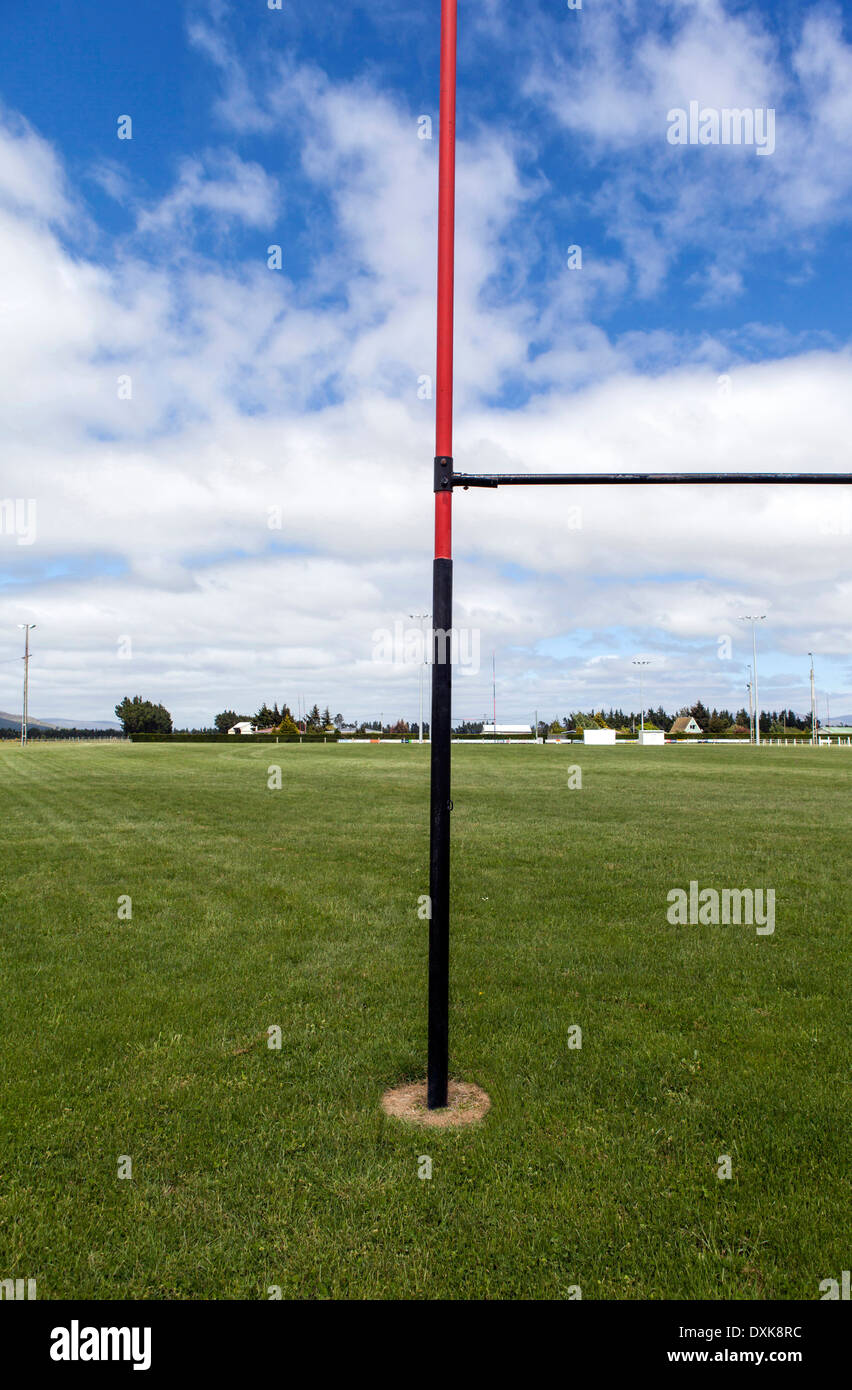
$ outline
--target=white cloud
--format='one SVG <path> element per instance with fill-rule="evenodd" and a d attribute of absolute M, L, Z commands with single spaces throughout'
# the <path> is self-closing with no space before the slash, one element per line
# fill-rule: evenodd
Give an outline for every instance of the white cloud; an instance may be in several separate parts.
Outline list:
<path fill-rule="evenodd" d="M 697 275 L 692 279 L 704 287 L 698 303 L 702 307 L 714 307 L 729 302 L 744 293 L 745 286 L 742 273 L 734 268 L 724 268 L 716 263 L 709 266 L 703 275 Z"/>
<path fill-rule="evenodd" d="M 544 99 L 561 122 L 597 142 L 590 156 L 610 148 L 633 149 L 639 142 L 666 143 L 667 111 L 696 99 L 706 106 L 733 107 L 773 105 L 784 93 L 786 83 L 777 60 L 776 45 L 749 14 L 731 15 L 718 0 L 662 0 L 653 7 L 631 5 L 588 7 L 575 31 L 575 42 L 562 47 L 548 46 L 546 60 L 533 61 L 527 83 L 527 91 Z"/>
<path fill-rule="evenodd" d="M 207 153 L 204 157 L 182 159 L 175 189 L 154 206 L 140 211 L 136 229 L 141 233 L 161 232 L 187 223 L 199 214 L 205 214 L 226 224 L 230 221 L 240 221 L 252 227 L 273 226 L 280 207 L 277 181 L 257 164 L 243 161 L 233 152 Z"/>
<path fill-rule="evenodd" d="M 36 133 L 23 117 L 0 106 L 0 203 L 32 217 L 54 222 L 64 221 L 70 214 L 70 201 L 63 172 L 59 160 L 49 143 Z"/>
<path fill-rule="evenodd" d="M 270 113 L 262 108 L 254 94 L 244 71 L 220 28 L 224 13 L 224 6 L 214 6 L 210 22 L 198 20 L 188 25 L 188 38 L 190 43 L 219 69 L 223 83 L 223 92 L 216 104 L 216 110 L 224 125 L 244 133 L 270 130 L 273 123 Z"/>

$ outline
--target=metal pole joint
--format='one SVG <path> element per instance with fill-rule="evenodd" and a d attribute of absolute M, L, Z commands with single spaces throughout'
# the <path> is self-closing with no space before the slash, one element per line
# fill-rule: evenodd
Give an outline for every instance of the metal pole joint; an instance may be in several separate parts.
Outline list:
<path fill-rule="evenodd" d="M 453 470 L 453 456 L 436 456 L 434 460 L 434 492 L 452 491 L 455 477 Z"/>

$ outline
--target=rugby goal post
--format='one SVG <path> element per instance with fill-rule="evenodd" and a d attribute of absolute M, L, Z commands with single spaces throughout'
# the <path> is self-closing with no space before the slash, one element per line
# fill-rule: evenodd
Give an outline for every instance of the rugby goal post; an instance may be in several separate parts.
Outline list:
<path fill-rule="evenodd" d="M 852 473 L 768 473 L 764 472 L 469 474 L 455 472 L 453 453 L 453 343 L 457 26 L 458 0 L 441 0 L 437 320 L 436 421 L 434 469 L 435 525 L 432 658 L 430 832 L 430 927 L 429 931 L 427 1105 L 431 1109 L 446 1107 L 449 1069 L 449 988 L 451 753 L 452 632 L 452 501 L 454 489 L 541 485 L 705 485 L 850 484 Z"/>

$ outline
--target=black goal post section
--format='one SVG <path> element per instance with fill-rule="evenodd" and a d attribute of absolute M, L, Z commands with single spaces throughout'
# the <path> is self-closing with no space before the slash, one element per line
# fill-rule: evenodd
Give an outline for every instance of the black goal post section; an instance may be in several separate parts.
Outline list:
<path fill-rule="evenodd" d="M 435 554 L 433 570 L 430 851 L 430 926 L 429 935 L 427 1104 L 431 1110 L 447 1105 L 449 1066 L 449 974 L 451 774 L 452 582 L 451 510 L 453 490 L 521 485 L 671 485 L 852 484 L 852 473 L 691 472 L 687 473 L 575 473 L 466 474 L 454 472 L 452 435 L 455 146 L 457 0 L 442 0 L 439 174 L 436 409 L 436 444 L 434 464 L 435 518 Z"/>

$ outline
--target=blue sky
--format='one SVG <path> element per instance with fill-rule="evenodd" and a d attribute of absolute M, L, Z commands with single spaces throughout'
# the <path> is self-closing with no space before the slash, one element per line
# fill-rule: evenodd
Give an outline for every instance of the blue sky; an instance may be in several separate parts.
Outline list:
<path fill-rule="evenodd" d="M 207 723 L 219 709 L 302 695 L 350 714 L 416 713 L 417 668 L 377 659 L 377 633 L 429 605 L 432 403 L 419 384 L 433 372 L 439 5 L 313 3 L 309 8 L 206 0 L 115 7 L 61 0 L 47 9 L 0 13 L 1 51 L 14 55 L 0 78 L 0 214 L 5 346 L 15 366 L 0 389 L 8 436 L 1 499 L 36 499 L 38 536 L 25 546 L 6 523 L 0 537 L 0 708 L 19 708 L 14 657 L 18 621 L 39 623 L 31 702 L 37 713 L 105 718 L 130 686 L 166 703 L 180 722 Z M 460 2 L 456 453 L 460 467 L 849 469 L 849 292 L 852 167 L 852 16 L 848 5 L 688 1 L 508 5 Z M 740 613 L 765 610 L 763 703 L 806 708 L 808 649 L 834 713 L 851 706 L 848 498 L 815 489 L 785 492 L 460 496 L 456 504 L 458 623 L 478 633 L 483 669 L 459 684 L 458 714 L 487 695 L 496 650 L 505 716 L 525 717 L 534 685 L 548 713 L 631 702 L 636 654 L 652 659 L 653 702 L 742 704 L 748 654 Z M 669 142 L 670 111 L 690 105 L 775 113 L 775 148 Z M 117 139 L 119 116 L 132 116 L 132 140 Z M 282 269 L 268 268 L 268 246 L 281 246 Z M 431 117 L 434 139 L 418 139 L 421 117 Z"/>
<path fill-rule="evenodd" d="M 309 274 L 319 255 L 315 224 L 325 209 L 314 182 L 301 176 L 299 129 L 241 130 L 237 136 L 216 108 L 216 70 L 200 31 L 223 35 L 243 67 L 247 84 L 267 85 L 277 65 L 315 66 L 340 84 L 367 79 L 398 102 L 435 117 L 439 5 L 418 7 L 324 3 L 269 12 L 262 0 L 242 6 L 186 5 L 157 0 L 142 7 L 104 7 L 62 0 L 39 13 L 12 8 L 0 17 L 0 40 L 16 61 L 3 76 L 6 106 L 24 113 L 61 152 L 70 176 L 78 182 L 103 239 L 133 235 L 136 213 L 107 195 L 92 177 L 106 155 L 147 199 L 164 198 L 173 184 L 176 164 L 207 146 L 223 145 L 286 181 L 288 198 L 280 226 L 294 274 Z M 728 205 L 726 225 L 716 227 L 709 208 L 707 235 L 674 246 L 671 280 L 664 295 L 629 291 L 600 306 L 600 319 L 613 334 L 660 329 L 684 334 L 730 333 L 745 358 L 760 358 L 767 341 L 746 331 L 750 323 L 778 328 L 777 353 L 789 346 L 789 335 L 811 335 L 814 345 L 842 343 L 848 334 L 848 304 L 837 292 L 838 278 L 846 284 L 852 255 L 844 217 L 815 222 L 802 237 L 778 220 L 770 232 L 745 208 L 732 229 Z M 502 235 L 507 248 L 525 234 L 536 253 L 525 266 L 525 286 L 537 286 L 543 295 L 563 255 L 565 221 L 587 255 L 610 261 L 624 255 L 624 240 L 608 218 L 609 186 L 635 162 L 635 146 L 603 152 L 587 134 L 579 143 L 529 90 L 532 40 L 522 34 L 531 17 L 560 43 L 565 75 L 583 64 L 574 42 L 597 6 L 589 0 L 584 12 L 534 3 L 510 26 L 489 28 L 477 13 L 488 6 L 462 6 L 459 90 L 461 139 L 488 125 L 518 144 L 518 165 L 528 179 L 548 183 L 547 221 L 521 213 Z M 788 86 L 781 119 L 807 119 L 807 96 L 796 82 L 794 63 L 804 6 L 797 4 L 749 4 L 724 7 L 772 37 L 778 74 Z M 708 302 L 695 288 L 733 231 L 742 241 L 735 259 L 748 263 L 748 275 L 737 295 Z M 196 227 L 197 243 L 221 262 L 236 264 L 257 252 L 257 237 L 235 222 L 224 239 L 212 225 Z M 133 111 L 136 140 L 105 151 L 105 133 L 123 110 Z M 848 18 L 839 8 L 812 6 L 811 11 L 849 40 Z M 668 201 L 644 189 L 649 230 Z M 653 33 L 646 5 L 625 35 Z M 508 265 L 490 288 L 497 300 L 512 290 Z M 772 172 L 753 160 L 749 177 L 771 184 Z M 663 5 L 658 32 L 679 32 L 664 20 L 681 7 Z M 681 153 L 695 164 L 695 149 Z"/>

